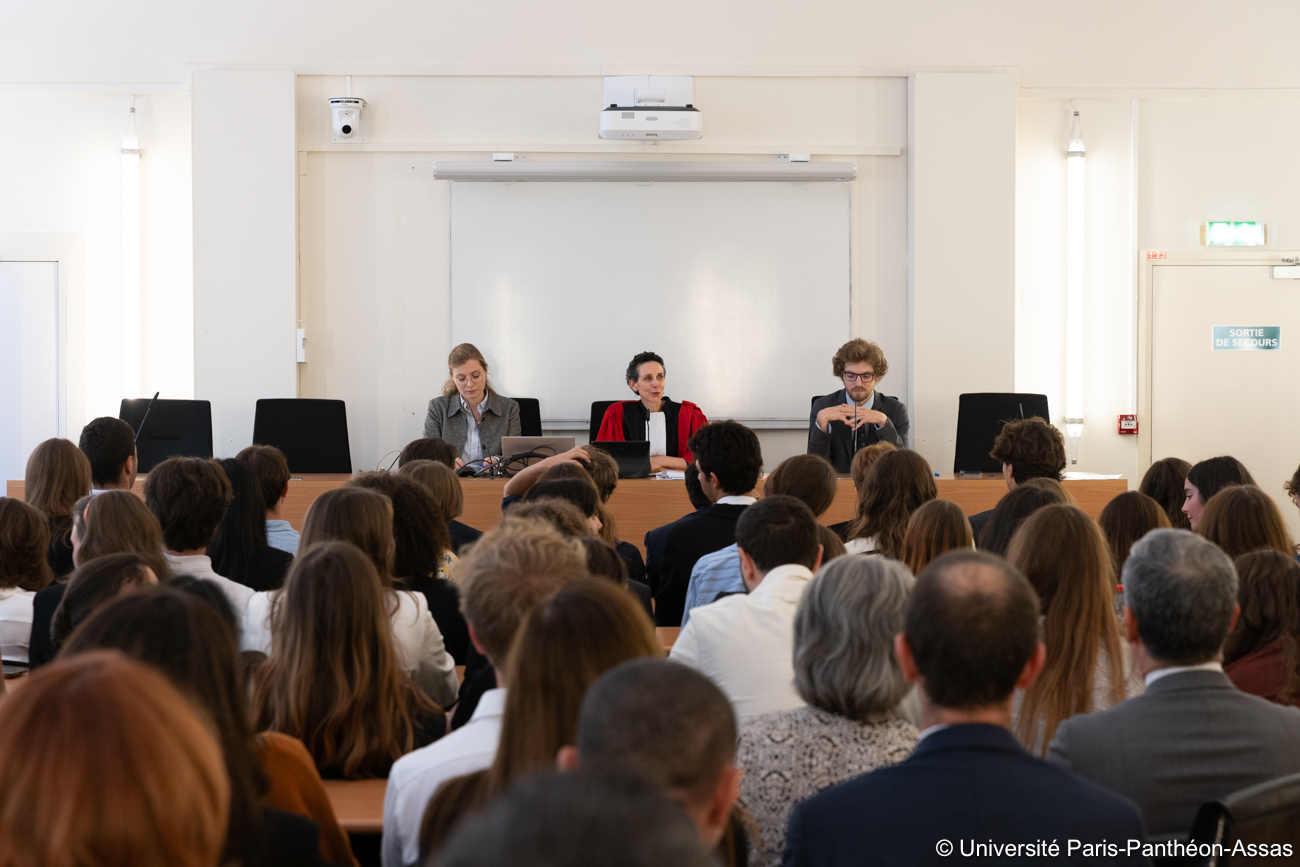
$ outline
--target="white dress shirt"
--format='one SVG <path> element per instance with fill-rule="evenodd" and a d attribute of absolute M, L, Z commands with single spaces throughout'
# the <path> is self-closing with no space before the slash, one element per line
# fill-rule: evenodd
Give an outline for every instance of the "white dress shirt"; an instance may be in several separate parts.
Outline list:
<path fill-rule="evenodd" d="M 647 424 L 647 438 L 650 444 L 649 452 L 650 456 L 666 456 L 666 418 L 663 412 L 649 413 L 649 420 Z"/>
<path fill-rule="evenodd" d="M 459 684 L 455 671 L 454 659 L 447 653 L 442 635 L 431 615 L 424 594 L 407 591 L 394 591 L 389 594 L 391 632 L 399 664 L 430 697 L 444 708 L 450 707 L 457 699 Z M 270 618 L 273 596 L 280 591 L 256 592 L 249 600 L 243 620 L 243 638 L 240 650 L 253 650 L 270 654 L 272 642 Z"/>
<path fill-rule="evenodd" d="M 875 553 L 877 549 L 878 535 L 853 539 L 846 543 L 845 547 L 848 554 L 866 554 Z"/>
<path fill-rule="evenodd" d="M 24 590 L 18 587 L 0 588 L 0 655 L 5 661 L 17 663 L 29 663 L 29 645 L 32 628 L 33 612 L 33 601 L 37 592 Z"/>
<path fill-rule="evenodd" d="M 1171 666 L 1154 670 L 1145 675 L 1145 684 L 1148 688 L 1154 682 L 1164 677 L 1186 671 L 1215 671 L 1223 673 L 1223 666 L 1218 660 L 1205 663 L 1187 666 Z"/>
<path fill-rule="evenodd" d="M 728 495 L 719 498 L 714 505 L 737 505 L 748 506 L 756 503 L 757 499 L 751 496 L 743 495 Z"/>
<path fill-rule="evenodd" d="M 174 575 L 190 575 L 197 578 L 211 581 L 219 586 L 231 604 L 237 618 L 242 621 L 245 616 L 249 601 L 256 593 L 253 589 L 217 574 L 213 571 L 210 557 L 206 555 L 176 555 L 170 552 L 165 552 L 165 557 Z"/>
<path fill-rule="evenodd" d="M 693 610 L 691 617 L 682 629 L 669 655 L 670 659 L 693 667 L 711 678 L 731 700 L 741 728 L 750 720 L 764 713 L 794 709 L 806 704 L 794 688 L 793 653 L 793 623 L 798 604 L 813 575 L 804 565 L 788 564 L 770 570 L 759 585 L 747 595 L 729 596 Z"/>
<path fill-rule="evenodd" d="M 384 867 L 403 867 L 418 863 L 420 830 L 427 803 L 443 783 L 453 778 L 487 769 L 494 760 L 498 744 L 507 690 L 498 688 L 484 693 L 468 723 L 439 740 L 399 759 L 393 766 L 389 775 L 383 813 L 382 860 Z"/>
<path fill-rule="evenodd" d="M 462 451 L 461 458 L 465 463 L 481 460 L 483 456 L 479 427 L 479 421 L 470 410 L 469 406 L 461 396 L 460 400 L 462 408 L 467 418 L 467 432 L 466 441 Z M 483 400 L 478 406 L 477 410 L 480 416 L 485 409 L 488 401 L 486 394 Z"/>

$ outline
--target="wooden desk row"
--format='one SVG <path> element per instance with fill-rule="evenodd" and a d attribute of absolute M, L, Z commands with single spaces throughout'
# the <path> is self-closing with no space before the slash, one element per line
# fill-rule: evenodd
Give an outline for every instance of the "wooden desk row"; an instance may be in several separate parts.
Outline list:
<path fill-rule="evenodd" d="M 682 481 L 642 480 L 622 480 L 608 503 L 616 521 L 619 538 L 632 543 L 644 552 L 643 541 L 646 532 L 693 511 Z M 976 478 L 958 478 L 949 474 L 936 478 L 939 497 L 957 503 L 968 516 L 993 508 L 1007 490 L 1001 475 Z M 464 495 L 463 523 L 486 531 L 500 522 L 502 493 L 506 481 L 499 479 L 462 479 Z M 292 526 L 300 530 L 308 508 L 323 492 L 345 484 L 351 477 L 344 474 L 317 474 L 291 478 L 283 513 Z M 1127 490 L 1127 482 L 1122 479 L 1067 480 L 1064 485 L 1078 501 L 1081 508 L 1095 518 L 1113 497 Z M 835 502 L 820 521 L 828 525 L 852 519 L 856 510 L 856 496 L 850 479 L 841 479 Z M 24 490 L 24 481 L 8 481 L 8 496 L 22 498 Z M 143 478 L 138 478 L 134 490 L 142 495 Z"/>

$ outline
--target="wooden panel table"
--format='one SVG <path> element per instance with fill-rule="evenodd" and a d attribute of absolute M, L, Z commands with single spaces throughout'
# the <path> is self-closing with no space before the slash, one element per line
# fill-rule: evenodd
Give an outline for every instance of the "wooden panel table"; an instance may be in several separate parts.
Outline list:
<path fill-rule="evenodd" d="M 385 779 L 368 780 L 324 780 L 323 783 L 335 815 L 344 831 L 350 833 L 378 834 L 383 830 L 383 809 L 387 783 Z"/>
<path fill-rule="evenodd" d="M 642 543 L 646 532 L 689 513 L 692 509 L 683 482 L 651 479 L 621 480 L 608 505 L 616 521 L 619 538 L 632 543 L 645 552 Z M 957 503 L 968 516 L 993 508 L 1008 490 L 1000 474 L 971 478 L 946 474 L 935 478 L 939 496 Z M 462 483 L 464 494 L 464 523 L 482 530 L 490 529 L 500 521 L 503 479 L 464 479 Z M 322 492 L 342 485 L 351 477 L 345 474 L 315 474 L 291 478 L 283 513 L 292 526 L 300 530 L 308 507 Z M 1127 490 L 1125 479 L 1082 479 L 1063 482 L 1083 510 L 1095 518 L 1113 497 Z M 820 520 L 827 525 L 852 519 L 856 508 L 856 499 L 851 479 L 841 477 L 835 502 Z M 24 489 L 23 480 L 8 481 L 8 496 L 22 498 Z M 143 477 L 139 477 L 133 490 L 142 496 Z"/>

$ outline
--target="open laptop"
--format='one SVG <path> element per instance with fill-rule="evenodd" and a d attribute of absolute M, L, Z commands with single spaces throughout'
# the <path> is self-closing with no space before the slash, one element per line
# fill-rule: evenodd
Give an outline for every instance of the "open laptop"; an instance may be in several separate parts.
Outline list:
<path fill-rule="evenodd" d="M 617 461 L 619 469 L 619 478 L 626 479 L 646 478 L 650 475 L 651 467 L 649 456 L 650 443 L 646 440 L 641 441 L 595 441 L 592 445 L 610 454 Z"/>
<path fill-rule="evenodd" d="M 510 462 L 506 469 L 508 473 L 513 473 L 548 457 L 568 451 L 575 447 L 576 441 L 574 436 L 506 437 L 501 438 L 502 457 L 504 461 L 508 461 L 513 457 L 530 454 L 528 458 Z"/>

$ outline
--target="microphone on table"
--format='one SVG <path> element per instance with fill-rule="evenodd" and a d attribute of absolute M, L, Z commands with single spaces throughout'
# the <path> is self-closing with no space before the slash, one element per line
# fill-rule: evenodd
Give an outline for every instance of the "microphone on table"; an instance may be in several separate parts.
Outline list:
<path fill-rule="evenodd" d="M 158 398 L 160 391 L 156 391 L 155 395 L 150 399 L 140 423 L 139 428 L 137 428 L 133 442 L 138 443 L 138 439 L 153 405 L 154 401 Z"/>

